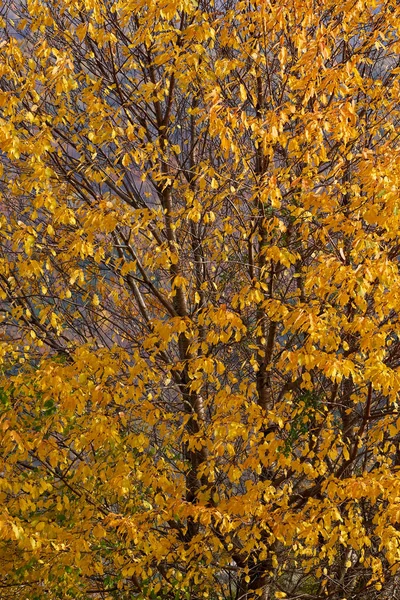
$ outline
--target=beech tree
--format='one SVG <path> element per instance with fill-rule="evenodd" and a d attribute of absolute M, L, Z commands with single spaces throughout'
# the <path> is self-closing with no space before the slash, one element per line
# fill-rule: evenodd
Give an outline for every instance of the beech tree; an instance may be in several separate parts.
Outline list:
<path fill-rule="evenodd" d="M 400 419 L 399 406 L 400 216 L 399 3 L 391 0 L 29 0 L 4 0 L 1 8 L 0 87 L 1 212 L 0 223 L 0 409 L 0 599 L 170 599 L 251 600 L 257 598 L 364 600 L 396 598 L 400 583 Z"/>

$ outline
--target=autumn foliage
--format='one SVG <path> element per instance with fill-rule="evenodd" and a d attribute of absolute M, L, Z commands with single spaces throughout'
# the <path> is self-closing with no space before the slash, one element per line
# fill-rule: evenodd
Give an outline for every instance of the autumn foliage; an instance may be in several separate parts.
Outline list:
<path fill-rule="evenodd" d="M 400 239 L 400 5 L 393 0 L 4 0 L 0 10 L 0 150 L 1 154 L 0 277 L 0 600 L 129 600 L 235 600 L 272 599 L 392 600 L 400 586 L 400 278 L 399 267 Z"/>

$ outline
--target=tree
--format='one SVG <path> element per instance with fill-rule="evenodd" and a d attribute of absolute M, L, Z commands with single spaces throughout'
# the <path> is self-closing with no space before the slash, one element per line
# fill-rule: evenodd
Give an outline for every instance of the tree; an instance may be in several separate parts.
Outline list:
<path fill-rule="evenodd" d="M 398 588 L 400 499 L 399 329 L 400 289 L 399 268 L 399 6 L 395 1 L 337 1 L 129 0 L 24 0 L 2 4 L 0 88 L 2 178 L 0 306 L 2 322 L 0 532 L 0 598 L 111 598 L 342 599 L 394 598 Z"/>

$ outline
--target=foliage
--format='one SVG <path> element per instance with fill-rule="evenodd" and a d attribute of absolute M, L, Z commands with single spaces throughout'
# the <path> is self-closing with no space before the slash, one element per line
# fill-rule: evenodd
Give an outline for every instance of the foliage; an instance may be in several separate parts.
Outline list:
<path fill-rule="evenodd" d="M 0 270 L 1 360 L 0 425 L 3 437 L 0 452 L 0 597 L 6 599 L 249 599 L 254 598 L 353 599 L 393 598 L 398 587 L 400 502 L 399 325 L 400 293 L 399 135 L 400 7 L 395 1 L 271 0 L 12 0 L 1 7 L 0 112 L 1 187 Z"/>

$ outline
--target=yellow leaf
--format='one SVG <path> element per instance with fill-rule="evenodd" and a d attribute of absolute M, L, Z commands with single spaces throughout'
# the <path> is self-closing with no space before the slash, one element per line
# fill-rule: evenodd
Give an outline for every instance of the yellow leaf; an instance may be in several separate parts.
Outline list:
<path fill-rule="evenodd" d="M 96 524 L 92 531 L 92 532 L 95 537 L 100 539 L 101 538 L 106 537 L 107 533 L 105 529 L 99 524 Z"/>
<path fill-rule="evenodd" d="M 78 37 L 79 41 L 83 41 L 83 40 L 86 36 L 88 28 L 88 24 L 87 23 L 83 23 L 77 27 L 75 32 L 77 37 Z"/>

